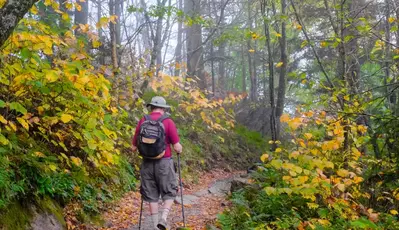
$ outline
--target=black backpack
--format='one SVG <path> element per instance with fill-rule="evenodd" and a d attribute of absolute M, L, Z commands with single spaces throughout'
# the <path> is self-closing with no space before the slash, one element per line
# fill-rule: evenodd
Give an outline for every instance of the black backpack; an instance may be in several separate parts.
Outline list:
<path fill-rule="evenodd" d="M 166 115 L 161 116 L 158 120 L 152 120 L 150 116 L 147 115 L 144 117 L 145 121 L 141 124 L 138 139 L 138 149 L 140 154 L 143 158 L 152 159 L 159 159 L 163 157 L 165 153 L 166 148 L 165 135 L 165 130 L 164 126 L 162 122 L 169 117 Z"/>

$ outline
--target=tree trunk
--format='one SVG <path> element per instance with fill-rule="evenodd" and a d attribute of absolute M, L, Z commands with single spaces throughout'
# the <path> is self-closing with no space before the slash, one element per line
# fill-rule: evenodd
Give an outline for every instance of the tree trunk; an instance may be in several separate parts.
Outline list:
<path fill-rule="evenodd" d="M 111 46 L 111 57 L 114 73 L 116 72 L 119 66 L 118 65 L 118 61 L 117 42 L 117 33 L 116 24 L 112 22 L 110 22 L 109 25 L 110 30 Z M 109 0 L 109 7 L 110 15 L 115 15 L 115 1 L 113 0 Z"/>
<path fill-rule="evenodd" d="M 286 45 L 287 47 L 286 34 L 286 23 L 284 19 L 282 19 L 281 26 L 281 38 L 279 39 L 281 56 L 281 60 L 279 60 L 283 63 L 280 69 L 279 84 L 278 91 L 278 95 L 276 109 L 276 121 L 277 129 L 276 138 L 280 140 L 280 132 L 281 127 L 280 118 L 283 113 L 284 107 L 285 96 L 286 86 L 286 77 L 288 60 L 287 55 L 287 50 Z M 286 0 L 281 0 L 281 13 L 284 17 L 286 13 L 286 11 L 287 5 Z"/>
<path fill-rule="evenodd" d="M 5 5 L 0 9 L 0 49 L 2 46 L 8 38 L 12 33 L 14 29 L 23 17 L 38 0 L 15 0 L 11 1 L 6 1 Z"/>
<path fill-rule="evenodd" d="M 207 85 L 204 72 L 203 52 L 202 37 L 202 28 L 200 24 L 196 23 L 186 28 L 186 32 L 187 64 L 187 73 L 189 77 L 197 77 L 199 82 L 198 83 L 200 89 L 206 89 Z M 201 14 L 201 1 L 199 0 L 195 1 L 191 0 L 185 0 L 184 8 L 187 15 L 192 18 L 197 17 Z"/>
<path fill-rule="evenodd" d="M 250 79 L 251 84 L 250 91 L 250 100 L 253 102 L 257 101 L 256 100 L 256 89 L 254 81 L 255 77 L 255 71 L 252 58 L 252 52 L 250 52 L 248 51 L 248 63 Z M 248 2 L 248 27 L 252 32 L 252 20 L 253 22 L 251 11 L 251 2 Z M 251 45 L 251 41 L 250 37 L 247 41 L 247 46 L 248 50 L 253 50 L 252 49 Z"/>
<path fill-rule="evenodd" d="M 225 49 L 226 43 L 223 41 L 222 41 L 219 46 L 218 52 L 219 64 L 219 69 L 218 74 L 219 72 L 219 86 L 221 93 L 224 93 L 226 90 L 226 78 L 225 59 Z"/>
<path fill-rule="evenodd" d="M 214 61 L 214 45 L 212 40 L 211 42 L 211 52 L 210 50 L 211 54 L 211 58 L 210 56 L 211 62 L 211 67 L 212 87 L 212 92 L 214 97 L 215 95 L 215 78 Z"/>
<path fill-rule="evenodd" d="M 98 60 L 100 65 L 105 65 L 105 54 L 104 45 L 103 32 L 102 28 L 98 28 L 98 35 L 100 40 L 103 44 L 101 45 L 99 49 L 99 53 Z M 97 0 L 97 20 L 99 23 L 102 17 L 102 0 Z"/>
<path fill-rule="evenodd" d="M 174 75 L 177 76 L 180 74 L 182 63 L 183 58 L 182 58 L 183 32 L 183 24 L 182 19 L 178 19 L 177 44 L 176 43 L 175 54 L 175 60 L 176 64 L 175 71 Z M 178 0 L 178 4 L 179 10 L 183 10 L 183 0 Z"/>
<path fill-rule="evenodd" d="M 241 47 L 241 58 L 242 74 L 242 92 L 245 93 L 247 92 L 246 79 L 246 66 L 245 53 L 245 49 L 243 44 Z"/>
<path fill-rule="evenodd" d="M 270 123 L 272 139 L 274 142 L 271 147 L 273 152 L 276 148 L 276 146 L 275 142 L 277 139 L 276 114 L 274 84 L 274 65 L 272 51 L 271 47 L 270 26 L 268 23 L 266 11 L 266 0 L 262 0 L 261 7 L 262 15 L 264 19 L 264 28 L 266 39 L 266 44 L 268 55 L 269 77 L 270 105 L 271 109 L 270 118 Z"/>

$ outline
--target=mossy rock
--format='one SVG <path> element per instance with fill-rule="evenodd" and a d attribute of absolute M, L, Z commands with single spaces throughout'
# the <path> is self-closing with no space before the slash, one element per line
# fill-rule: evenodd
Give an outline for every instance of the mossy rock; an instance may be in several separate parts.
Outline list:
<path fill-rule="evenodd" d="M 37 204 L 30 204 L 18 202 L 14 202 L 8 206 L 6 210 L 0 212 L 0 230 L 24 230 L 28 229 L 37 230 L 41 229 L 54 230 L 61 230 L 66 229 L 66 224 L 63 215 L 63 211 L 61 207 L 54 201 L 50 198 L 46 197 L 34 202 Z"/>
<path fill-rule="evenodd" d="M 9 205 L 8 205 L 7 209 L 0 212 L 0 229 L 5 230 L 24 230 L 28 228 L 29 224 L 32 219 L 32 214 L 28 206 L 23 205 L 18 202 L 14 202 Z"/>

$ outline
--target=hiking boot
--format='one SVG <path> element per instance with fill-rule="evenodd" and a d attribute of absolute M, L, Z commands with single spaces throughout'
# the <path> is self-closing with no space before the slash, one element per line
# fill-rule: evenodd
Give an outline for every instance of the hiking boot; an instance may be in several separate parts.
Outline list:
<path fill-rule="evenodd" d="M 167 230 L 167 225 L 166 220 L 165 220 L 161 218 L 161 219 L 158 224 L 158 226 L 157 224 L 158 229 L 165 230 Z"/>

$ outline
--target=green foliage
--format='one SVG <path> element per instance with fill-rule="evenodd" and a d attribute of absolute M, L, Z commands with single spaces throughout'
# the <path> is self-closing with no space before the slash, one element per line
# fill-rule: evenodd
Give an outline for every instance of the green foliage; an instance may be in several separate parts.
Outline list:
<path fill-rule="evenodd" d="M 84 213 L 95 213 L 99 211 L 100 201 L 105 202 L 114 198 L 123 192 L 133 189 L 136 183 L 135 172 L 124 154 L 130 153 L 130 140 L 133 128 L 128 113 L 114 105 L 110 94 L 111 84 L 104 76 L 105 68 L 100 71 L 95 69 L 85 47 L 89 42 L 94 46 L 99 40 L 83 24 L 78 30 L 87 36 L 77 39 L 70 29 L 61 34 L 53 25 L 54 20 L 37 20 L 28 17 L 23 19 L 16 31 L 3 48 L 0 54 L 0 172 L 0 212 L 6 210 L 14 203 L 36 200 L 41 202 L 45 196 L 62 204 L 75 200 L 82 202 Z M 40 2 L 37 7 L 42 8 L 52 7 L 59 13 L 58 3 L 47 3 Z M 37 14 L 37 8 L 33 7 L 32 12 Z"/>
<path fill-rule="evenodd" d="M 239 125 L 235 127 L 234 131 L 242 138 L 243 138 L 243 143 L 248 143 L 249 146 L 253 146 L 257 148 L 262 151 L 266 151 L 269 147 L 268 143 L 266 143 L 264 138 L 260 133 L 253 131 L 251 131 L 245 127 L 241 125 Z"/>
<path fill-rule="evenodd" d="M 328 116 L 323 112 L 316 114 L 312 110 L 291 118 L 284 114 L 280 120 L 287 123 L 288 127 L 292 132 L 292 145 L 288 145 L 287 150 L 278 147 L 274 152 L 262 154 L 261 159 L 264 164 L 258 167 L 258 171 L 252 174 L 252 179 L 254 183 L 243 190 L 232 195 L 233 207 L 218 218 L 222 229 L 368 229 L 396 229 L 399 225 L 397 214 L 399 200 L 395 170 L 387 175 L 394 176 L 390 181 L 388 176 L 378 181 L 372 181 L 368 170 L 363 169 L 358 166 L 363 164 L 372 165 L 368 156 L 361 157 L 362 153 L 355 147 L 364 145 L 368 139 L 363 137 L 366 132 L 365 127 L 351 122 L 345 123 L 338 117 Z M 342 124 L 347 125 L 351 144 L 344 150 L 344 128 Z M 386 168 L 392 169 L 392 165 L 386 162 L 378 162 L 383 165 L 377 171 Z M 383 176 L 385 172 L 378 171 L 378 175 Z M 374 194 L 378 197 L 373 204 Z"/>

